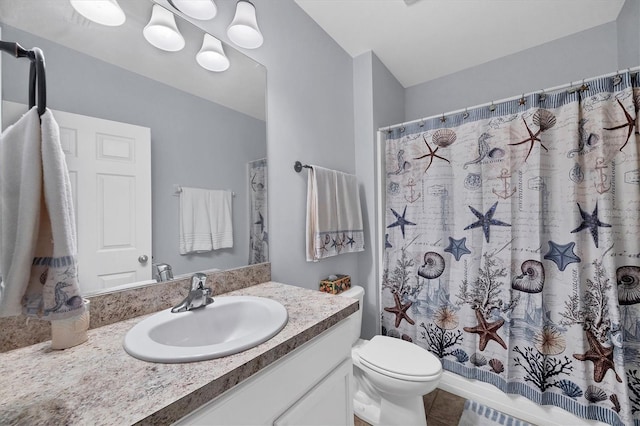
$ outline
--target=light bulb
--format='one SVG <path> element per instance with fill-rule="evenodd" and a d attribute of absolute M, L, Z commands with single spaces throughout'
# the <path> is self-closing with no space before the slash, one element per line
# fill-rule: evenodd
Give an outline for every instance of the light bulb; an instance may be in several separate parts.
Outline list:
<path fill-rule="evenodd" d="M 175 20 L 175 16 L 168 10 L 154 3 L 153 7 L 151 19 L 143 31 L 143 35 L 148 42 L 157 48 L 168 51 L 180 51 L 185 45 L 185 41 L 178 29 Z"/>
<path fill-rule="evenodd" d="M 120 26 L 125 22 L 126 16 L 116 0 L 95 0 L 91 1 L 83 0 L 70 0 L 72 7 L 79 13 L 86 18 L 101 25 L 112 26 Z"/>
<path fill-rule="evenodd" d="M 240 47 L 251 49 L 257 48 L 261 46 L 263 42 L 263 37 L 258 26 L 257 21 L 255 8 L 253 4 L 244 0 L 240 0 L 237 4 L 235 15 L 227 30 L 227 35 L 232 42 Z"/>
<path fill-rule="evenodd" d="M 216 72 L 222 72 L 229 68 L 230 63 L 224 52 L 222 44 L 218 39 L 206 33 L 204 36 L 202 47 L 196 56 L 196 60 L 200 66 L 208 70 Z"/>
<path fill-rule="evenodd" d="M 217 13 L 217 8 L 213 0 L 168 0 L 171 5 L 181 12 L 193 18 L 200 20 L 209 20 L 214 18 Z"/>

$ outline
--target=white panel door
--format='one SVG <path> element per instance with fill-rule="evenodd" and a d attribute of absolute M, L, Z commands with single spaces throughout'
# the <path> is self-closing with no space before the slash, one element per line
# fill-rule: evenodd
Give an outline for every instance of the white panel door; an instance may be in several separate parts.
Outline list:
<path fill-rule="evenodd" d="M 65 153 L 74 197 L 78 235 L 78 263 L 79 281 L 83 293 L 92 292 L 124 284 L 151 279 L 151 188 L 150 129 L 138 126 L 53 110 L 54 116 L 60 127 L 61 144 Z M 24 111 L 26 106 L 5 101 L 5 117 L 12 120 L 20 110 Z M 145 262 L 141 261 L 145 255 L 149 259 Z"/>

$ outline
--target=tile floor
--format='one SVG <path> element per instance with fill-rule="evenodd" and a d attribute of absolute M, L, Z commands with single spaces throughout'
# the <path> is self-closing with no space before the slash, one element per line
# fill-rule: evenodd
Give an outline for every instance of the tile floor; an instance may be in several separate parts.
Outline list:
<path fill-rule="evenodd" d="M 463 410 L 466 399 L 439 389 L 437 389 L 423 397 L 424 405 L 428 421 L 428 426 L 457 426 Z M 354 426 L 370 426 L 369 424 L 354 416 Z"/>

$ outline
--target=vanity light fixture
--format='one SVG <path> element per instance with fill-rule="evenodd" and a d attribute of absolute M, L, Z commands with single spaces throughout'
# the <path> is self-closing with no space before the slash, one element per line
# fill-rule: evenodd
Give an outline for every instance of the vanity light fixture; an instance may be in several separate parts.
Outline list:
<path fill-rule="evenodd" d="M 263 37 L 258 26 L 257 22 L 255 6 L 247 0 L 238 0 L 236 7 L 236 13 L 231 23 L 227 29 L 227 34 L 230 40 L 235 44 L 240 47 L 248 49 L 252 49 L 260 47 L 263 42 Z"/>
<path fill-rule="evenodd" d="M 125 22 L 126 16 L 116 0 L 95 0 L 91 1 L 83 0 L 70 0 L 70 3 L 75 10 L 84 17 L 99 24 L 109 26 L 120 26 Z"/>
<path fill-rule="evenodd" d="M 187 15 L 195 19 L 202 20 L 209 20 L 214 18 L 217 13 L 217 8 L 213 0 L 167 0 L 174 8 Z"/>
<path fill-rule="evenodd" d="M 150 21 L 145 27 L 143 31 L 143 35 L 148 42 L 157 48 L 168 51 L 179 51 L 185 46 L 185 42 L 184 38 L 179 31 L 173 13 L 159 5 L 154 4 Z"/>
<path fill-rule="evenodd" d="M 208 70 L 216 72 L 221 72 L 227 70 L 229 67 L 230 63 L 229 59 L 225 55 L 221 41 L 209 34 L 205 33 L 202 46 L 200 50 L 196 55 L 196 60 L 200 66 Z"/>

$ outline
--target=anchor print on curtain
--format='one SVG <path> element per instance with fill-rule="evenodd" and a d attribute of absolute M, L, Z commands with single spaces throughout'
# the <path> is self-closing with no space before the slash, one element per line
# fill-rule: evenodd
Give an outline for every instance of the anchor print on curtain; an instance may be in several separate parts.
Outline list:
<path fill-rule="evenodd" d="M 640 91 L 638 74 L 627 73 L 608 78 L 598 78 L 574 89 L 541 94 L 422 122 L 388 132 L 386 143 L 386 186 L 384 267 L 381 289 L 383 334 L 411 341 L 439 356 L 446 370 L 492 384 L 505 392 L 523 395 L 536 403 L 556 405 L 583 418 L 594 419 L 615 425 L 640 425 L 640 201 L 639 125 Z"/>

